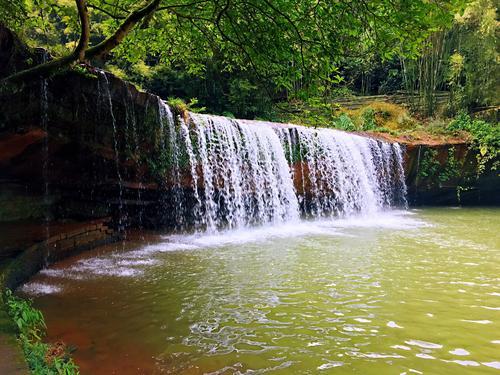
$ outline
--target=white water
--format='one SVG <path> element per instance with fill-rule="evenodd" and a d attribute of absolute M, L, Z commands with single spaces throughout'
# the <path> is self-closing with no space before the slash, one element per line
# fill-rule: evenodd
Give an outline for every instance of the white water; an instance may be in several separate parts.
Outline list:
<path fill-rule="evenodd" d="M 256 224 L 268 223 L 277 224 L 296 221 L 300 216 L 311 217 L 350 216 L 357 213 L 371 214 L 393 206 L 406 206 L 406 191 L 402 161 L 402 151 L 399 145 L 329 129 L 312 129 L 293 125 L 280 127 L 253 121 L 235 120 L 218 116 L 191 114 L 187 124 L 180 116 L 176 119 L 167 105 L 160 101 L 160 125 L 170 146 L 165 148 L 169 155 L 171 169 L 166 181 L 172 191 L 172 212 L 166 213 L 173 216 L 178 227 L 182 229 L 189 220 L 196 228 L 212 231 L 222 228 L 243 228 Z"/>

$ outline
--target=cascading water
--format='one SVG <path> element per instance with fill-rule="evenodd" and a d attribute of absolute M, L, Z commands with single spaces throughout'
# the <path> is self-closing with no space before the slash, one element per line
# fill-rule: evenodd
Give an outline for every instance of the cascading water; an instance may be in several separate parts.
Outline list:
<path fill-rule="evenodd" d="M 371 213 L 395 204 L 405 205 L 406 191 L 400 146 L 331 129 L 311 129 L 300 127 L 276 129 L 285 134 L 282 138 L 291 155 L 290 163 L 300 174 L 298 193 L 302 211 L 308 217 L 323 217 L 333 215 L 347 215 L 358 212 Z M 294 134 L 293 138 L 289 133 Z"/>
<path fill-rule="evenodd" d="M 50 207 L 51 203 L 50 198 L 49 173 L 50 156 L 49 149 L 49 134 L 48 123 L 49 119 L 48 114 L 48 79 L 42 78 L 40 82 L 40 125 L 45 133 L 42 149 L 43 158 L 42 165 L 43 191 L 44 217 L 45 238 L 48 240 L 50 236 L 50 222 L 51 218 Z M 42 53 L 42 63 L 48 62 L 48 52 L 44 50 Z M 44 263 L 47 264 L 49 255 L 47 246 L 47 251 L 44 258 Z"/>
<path fill-rule="evenodd" d="M 123 181 L 120 170 L 120 164 L 118 144 L 118 135 L 115 114 L 114 116 L 113 108 L 112 99 L 110 90 L 108 77 L 104 71 L 99 71 L 99 77 L 103 78 L 105 94 L 110 113 L 113 131 L 113 143 L 115 156 L 115 160 L 116 172 L 118 180 L 119 188 L 119 200 L 118 205 L 119 217 L 118 221 L 119 230 L 121 230 L 123 225 L 122 219 L 123 215 Z"/>
<path fill-rule="evenodd" d="M 201 168 L 202 185 L 204 189 L 203 200 L 204 204 L 200 212 L 209 229 L 224 226 L 231 228 L 247 226 L 255 223 L 270 222 L 278 223 L 295 219 L 299 216 L 298 203 L 293 186 L 289 165 L 286 160 L 282 145 L 275 131 L 268 127 L 257 128 L 229 118 L 201 115 L 192 115 L 198 149 L 199 161 Z"/>
<path fill-rule="evenodd" d="M 189 223 L 200 229 L 239 228 L 261 223 L 278 223 L 296 220 L 301 217 L 347 216 L 355 213 L 368 214 L 393 206 L 406 206 L 406 191 L 402 161 L 402 152 L 399 145 L 328 129 L 313 129 L 296 126 L 281 126 L 209 115 L 191 114 L 188 122 L 180 116 L 175 117 L 168 106 L 160 101 L 160 121 L 163 137 L 168 137 L 168 147 L 170 171 L 166 179 L 172 193 L 171 213 L 178 227 L 182 228 Z"/>

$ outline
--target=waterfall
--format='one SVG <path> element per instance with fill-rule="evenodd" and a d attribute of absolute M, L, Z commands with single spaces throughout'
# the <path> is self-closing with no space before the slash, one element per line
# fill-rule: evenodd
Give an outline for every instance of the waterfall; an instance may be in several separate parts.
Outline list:
<path fill-rule="evenodd" d="M 167 215 L 173 217 L 178 228 L 183 229 L 189 223 L 198 229 L 215 230 L 222 228 L 240 228 L 263 223 L 281 223 L 297 220 L 301 217 L 314 218 L 352 215 L 356 213 L 369 214 L 394 206 L 406 206 L 406 187 L 404 181 L 402 151 L 399 145 L 330 129 L 314 129 L 291 125 L 281 125 L 191 113 L 188 120 L 173 113 L 167 105 L 160 101 L 160 126 L 163 139 L 168 139 L 168 146 L 163 146 L 169 154 L 169 171 L 165 177 L 172 198 Z"/>
<path fill-rule="evenodd" d="M 300 171 L 300 181 L 298 194 L 302 212 L 308 217 L 323 217 L 335 215 L 349 215 L 357 212 L 366 213 L 372 213 L 395 204 L 405 206 L 406 188 L 404 182 L 404 173 L 402 165 L 402 153 L 399 145 L 359 136 L 332 129 L 311 129 L 297 126 L 289 128 L 280 128 L 276 131 L 286 134 L 280 138 L 285 140 L 284 147 L 290 149 L 289 153 L 293 153 L 292 147 L 297 147 L 297 161 L 291 161 L 292 168 Z M 295 145 L 291 141 L 291 131 L 294 135 Z"/>
<path fill-rule="evenodd" d="M 109 81 L 107 76 L 104 71 L 99 71 L 99 77 L 103 77 L 105 93 L 104 94 L 106 97 L 108 107 L 111 119 L 113 131 L 113 144 L 115 160 L 116 173 L 118 180 L 119 190 L 118 215 L 119 213 L 118 224 L 119 230 L 122 230 L 123 224 L 123 182 L 122 176 L 120 170 L 120 159 L 118 143 L 118 133 L 115 115 L 114 115 L 112 99 L 111 94 Z"/>
<path fill-rule="evenodd" d="M 45 133 L 45 136 L 43 141 L 42 152 L 43 157 L 42 162 L 43 193 L 44 215 L 44 224 L 45 238 L 47 241 L 50 237 L 50 231 L 51 209 L 49 169 L 50 165 L 49 135 L 48 120 L 49 122 L 48 112 L 49 108 L 48 95 L 48 79 L 42 78 L 40 82 L 40 125 Z M 48 53 L 44 50 L 42 54 L 42 63 L 48 62 Z M 48 264 L 49 253 L 48 246 L 47 251 L 44 256 L 44 263 Z"/>
<path fill-rule="evenodd" d="M 194 131 L 198 142 L 199 160 L 201 167 L 202 184 L 204 188 L 203 201 L 201 212 L 209 229 L 224 226 L 230 228 L 243 227 L 257 223 L 270 222 L 277 223 L 297 219 L 299 215 L 298 204 L 289 167 L 278 135 L 269 127 L 257 128 L 229 118 L 193 114 Z"/>

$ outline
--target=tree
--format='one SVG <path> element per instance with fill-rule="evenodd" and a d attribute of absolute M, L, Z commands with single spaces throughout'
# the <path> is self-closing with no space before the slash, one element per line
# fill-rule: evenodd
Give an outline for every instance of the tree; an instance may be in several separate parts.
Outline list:
<path fill-rule="evenodd" d="M 436 90 L 441 89 L 449 90 L 450 96 L 448 114 L 454 114 L 461 110 L 469 110 L 475 107 L 479 107 L 498 103 L 498 80 L 500 65 L 497 39 L 498 25 L 494 0 L 476 0 L 469 1 L 463 12 L 456 13 L 452 24 L 435 31 L 426 39 L 419 57 L 412 59 L 402 58 L 402 62 L 405 84 L 408 91 L 416 93 L 414 105 L 416 109 L 420 109 L 427 115 L 433 115 L 436 109 Z"/>
<path fill-rule="evenodd" d="M 47 75 L 78 62 L 120 60 L 132 64 L 142 60 L 151 64 L 184 65 L 188 70 L 202 74 L 205 61 L 216 56 L 225 71 L 236 69 L 251 70 L 261 81 L 272 80 L 276 87 L 289 90 L 299 87 L 330 84 L 339 79 L 337 71 L 339 60 L 375 51 L 383 58 L 390 58 L 396 54 L 415 55 L 421 42 L 435 29 L 451 22 L 454 11 L 463 4 L 463 0 L 358 0 L 324 1 L 298 0 L 151 0 L 147 2 L 132 0 L 52 0 L 41 2 L 33 0 L 17 1 L 0 0 L 0 5 L 11 4 L 0 13 L 6 24 L 26 37 L 57 52 L 72 47 L 72 51 L 55 58 L 49 62 L 8 77 L 6 81 L 21 81 L 30 77 Z"/>
<path fill-rule="evenodd" d="M 449 59 L 448 77 L 451 92 L 455 95 L 454 99 L 459 108 L 468 109 L 494 104 L 499 105 L 499 95 L 500 57 L 497 37 L 499 30 L 499 25 L 496 6 L 494 0 L 475 0 L 470 3 L 461 15 L 457 15 L 450 33 L 450 38 L 454 38 L 453 53 Z"/>

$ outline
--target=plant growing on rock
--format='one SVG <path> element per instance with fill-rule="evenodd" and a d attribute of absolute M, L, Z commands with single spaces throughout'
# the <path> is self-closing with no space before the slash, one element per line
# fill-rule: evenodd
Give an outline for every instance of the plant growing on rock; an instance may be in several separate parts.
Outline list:
<path fill-rule="evenodd" d="M 472 119 L 466 112 L 461 112 L 448 126 L 448 130 L 457 133 L 463 131 L 468 132 L 472 137 L 473 142 L 471 147 L 477 150 L 477 176 L 479 176 L 489 169 L 494 172 L 500 170 L 500 123 L 489 123 L 482 120 Z"/>
<path fill-rule="evenodd" d="M 424 150 L 423 154 L 421 156 L 418 172 L 418 176 L 426 181 L 427 186 L 432 185 L 436 183 L 441 184 L 459 178 L 461 169 L 458 161 L 455 155 L 455 147 L 449 147 L 445 161 L 440 163 L 438 150 L 429 148 Z"/>

